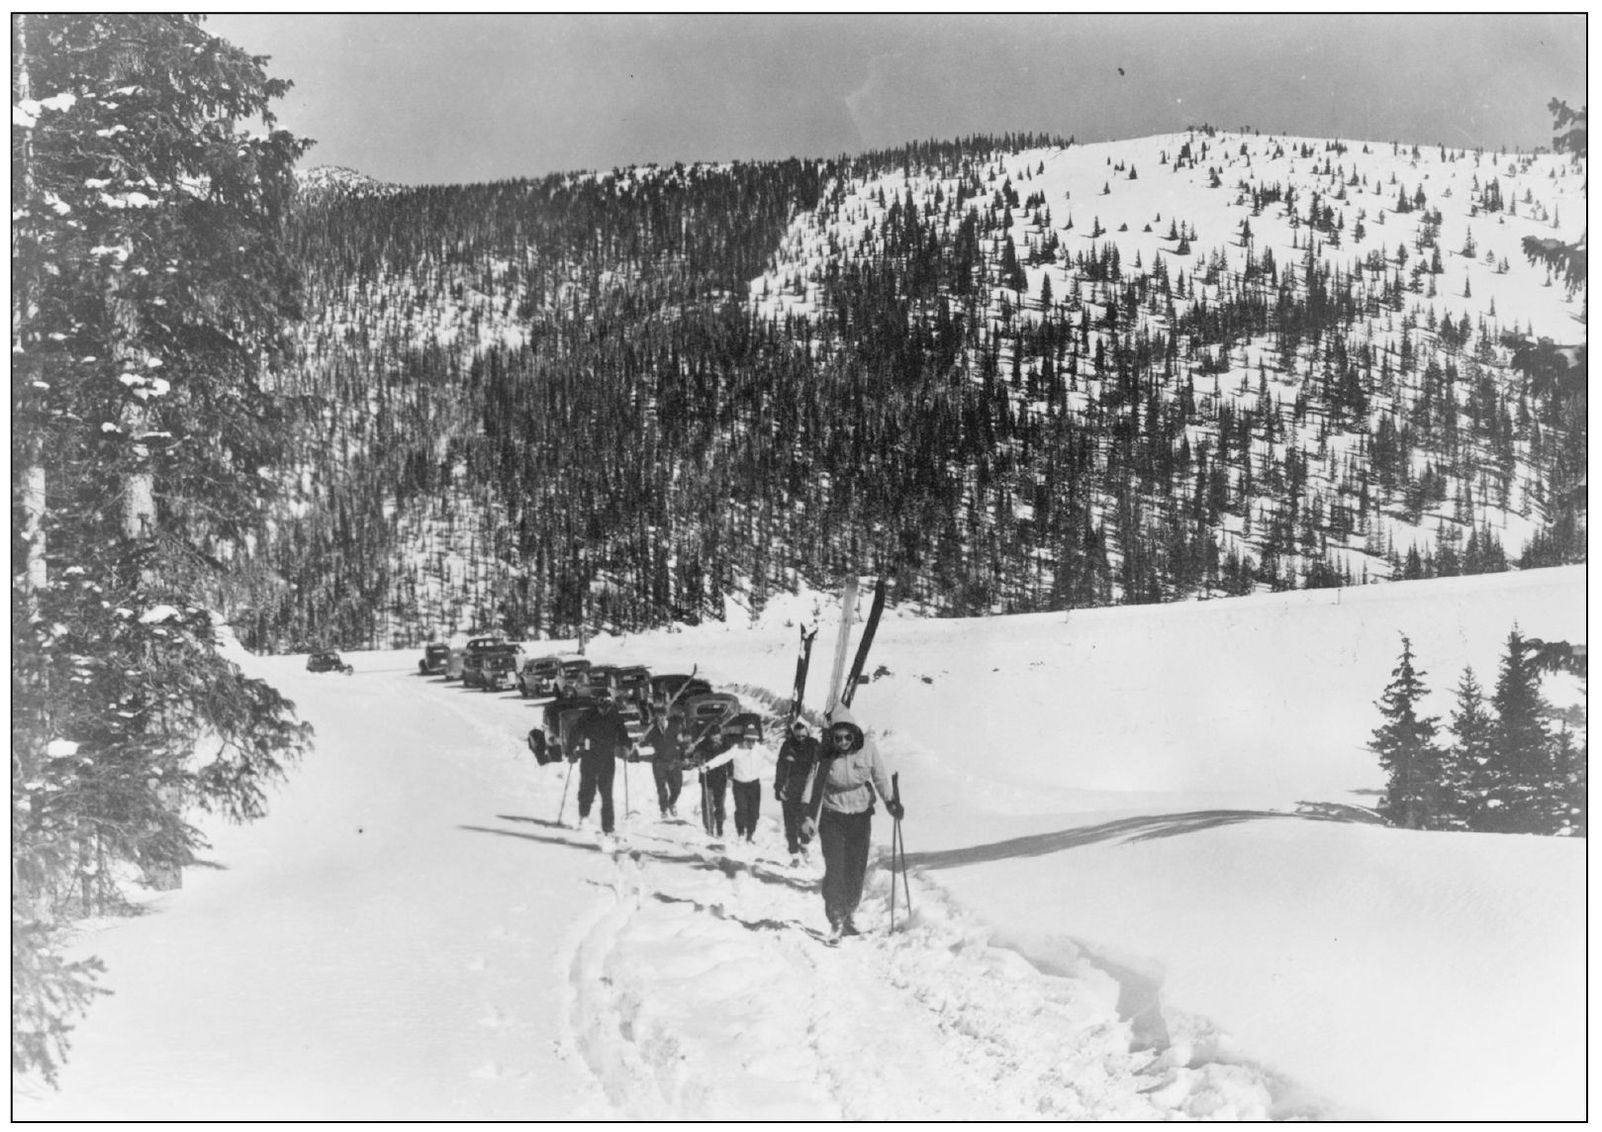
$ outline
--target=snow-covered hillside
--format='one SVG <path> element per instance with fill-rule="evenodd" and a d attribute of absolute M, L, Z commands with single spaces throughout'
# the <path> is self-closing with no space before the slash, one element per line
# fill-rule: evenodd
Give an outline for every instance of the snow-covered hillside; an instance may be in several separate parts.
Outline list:
<path fill-rule="evenodd" d="M 215 827 L 208 862 L 134 918 L 89 924 L 81 946 L 105 958 L 113 991 L 80 1026 L 57 1094 L 27 1081 L 13 1089 L 16 1119 L 1199 1118 L 1581 1119 L 1585 1113 L 1585 843 L 1557 838 L 1407 832 L 1366 821 L 1381 775 L 1363 746 L 1404 632 L 1444 710 L 1453 677 L 1467 663 L 1489 681 L 1509 627 L 1552 639 L 1584 640 L 1585 571 L 1560 569 L 1214 602 L 960 621 L 887 616 L 856 705 L 902 780 L 913 917 L 888 928 L 887 819 L 877 817 L 862 939 L 825 948 L 815 866 L 787 867 L 769 793 L 755 850 L 715 850 L 693 825 L 658 823 L 643 765 L 618 778 L 632 810 L 614 855 L 577 830 L 563 767 L 537 768 L 522 744 L 534 705 L 417 676 L 415 651 L 353 654 L 354 676 L 307 674 L 301 657 L 251 659 L 318 727 L 318 747 L 252 828 Z M 593 658 L 702 672 L 759 708 L 789 694 L 798 619 L 825 618 L 820 647 L 830 644 L 835 616 L 826 597 L 775 597 L 753 621 L 592 642 Z"/>
<path fill-rule="evenodd" d="M 852 264 L 886 262 L 898 227 L 892 209 L 950 235 L 978 208 L 1005 217 L 983 250 L 991 263 L 1015 257 L 1020 286 L 989 286 L 984 317 L 1019 352 L 1018 333 L 1051 313 L 1110 345 L 1114 328 L 1163 332 L 1180 339 L 1178 371 L 1156 392 L 1166 405 L 1193 398 L 1214 421 L 1221 408 L 1269 410 L 1288 423 L 1282 435 L 1255 446 L 1271 463 L 1294 451 L 1316 453 L 1306 470 L 1308 495 L 1331 507 L 1351 494 L 1351 472 L 1374 459 L 1373 435 L 1382 417 L 1408 418 L 1429 402 L 1414 373 L 1451 368 L 1471 390 L 1482 365 L 1498 389 L 1514 379 L 1494 345 L 1505 332 L 1564 342 L 1584 341 L 1584 291 L 1572 293 L 1544 267 L 1527 263 L 1520 242 L 1526 236 L 1579 240 L 1585 231 L 1586 169 L 1564 155 L 1495 154 L 1434 146 L 1194 130 L 1177 134 L 994 154 L 990 161 L 955 161 L 840 182 L 816 211 L 796 217 L 769 270 L 750 284 L 751 304 L 773 318 L 827 318 L 823 280 Z M 1331 538 L 1334 556 L 1354 578 L 1396 576 L 1383 562 L 1387 550 L 1428 552 L 1465 525 L 1492 530 L 1515 558 L 1544 520 L 1541 462 L 1520 442 L 1507 488 L 1496 482 L 1488 449 L 1462 463 L 1473 470 L 1460 476 L 1445 468 L 1446 452 L 1410 454 L 1415 474 L 1432 464 L 1447 477 L 1438 504 L 1409 517 L 1396 506 L 1345 539 Z M 1230 351 L 1206 350 L 1191 360 L 1182 317 L 1200 301 L 1219 303 L 1257 290 L 1271 306 L 1281 280 L 1301 279 L 1315 269 L 1353 290 L 1357 313 L 1341 333 L 1282 350 L 1283 335 L 1263 334 Z M 1394 383 L 1346 426 L 1322 412 L 1289 411 L 1303 397 L 1325 400 L 1338 336 L 1343 357 L 1368 349 L 1402 367 Z M 1080 372 L 1067 400 L 1078 419 L 1116 385 L 1112 374 Z M 1231 519 L 1223 546 L 1252 553 L 1252 523 Z M 1266 498 L 1247 508 L 1260 536 L 1277 507 Z M 1189 443 L 1218 445 L 1218 428 L 1192 424 Z M 1032 356 L 1019 365 L 1028 388 L 1038 384 L 1042 361 Z M 1112 280 L 1093 278 L 1092 269 L 1117 253 Z M 1129 310 L 1129 278 L 1151 302 Z M 1047 408 L 1036 395 L 1020 398 L 1036 413 Z M 936 308 L 928 303 L 914 315 L 932 323 Z M 1465 340 L 1438 332 L 1446 319 Z"/>
<path fill-rule="evenodd" d="M 777 588 L 821 570 L 806 523 L 851 493 L 836 485 L 866 464 L 885 464 L 867 490 L 927 519 L 895 541 L 895 514 L 846 512 L 852 537 L 898 555 L 950 612 L 1076 607 L 1497 570 L 1528 551 L 1538 565 L 1577 559 L 1583 538 L 1583 412 L 1530 374 L 1529 343 L 1550 338 L 1572 365 L 1585 340 L 1585 295 L 1524 256 L 1523 240 L 1583 240 L 1587 165 L 1568 154 L 1471 151 L 1421 143 L 1292 137 L 1202 128 L 1152 137 L 1026 149 L 995 137 L 776 171 L 759 166 L 640 167 L 509 186 L 437 186 L 359 201 L 350 171 L 323 172 L 345 203 L 304 209 L 298 238 L 308 277 L 307 314 L 291 388 L 320 398 L 324 415 L 289 504 L 289 546 L 327 544 L 317 556 L 288 550 L 301 596 L 327 585 L 289 638 L 306 641 L 338 619 L 343 644 L 411 641 L 494 622 L 572 626 L 577 593 L 616 578 L 656 624 L 696 602 L 701 574 L 762 573 Z M 663 515 L 633 513 L 639 489 L 580 546 L 560 523 L 576 424 L 552 425 L 575 365 L 609 393 L 632 450 L 670 453 L 636 475 L 673 499 Z M 732 301 L 769 340 L 762 354 L 810 370 L 786 405 L 817 397 L 803 460 L 754 406 L 778 378 L 687 314 Z M 844 381 L 887 412 L 888 452 L 851 452 L 862 407 L 830 384 Z M 749 448 L 785 487 L 748 486 L 731 466 Z M 733 552 L 773 510 L 792 519 L 769 530 L 766 557 Z M 641 532 L 678 567 L 635 565 Z M 679 419 L 694 419 L 703 451 L 679 452 Z M 711 489 L 686 468 L 735 479 Z M 741 226 L 765 200 L 764 224 Z"/>

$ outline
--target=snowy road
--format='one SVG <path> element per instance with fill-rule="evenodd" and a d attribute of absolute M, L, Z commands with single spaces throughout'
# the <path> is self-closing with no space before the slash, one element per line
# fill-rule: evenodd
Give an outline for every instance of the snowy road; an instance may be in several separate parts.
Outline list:
<path fill-rule="evenodd" d="M 758 845 L 722 856 L 693 825 L 630 817 L 617 854 L 598 852 L 593 836 L 554 824 L 565 770 L 536 767 L 520 744 L 532 706 L 369 664 L 353 676 L 308 676 L 282 660 L 264 662 L 319 730 L 318 748 L 259 825 L 216 830 L 210 868 L 191 870 L 183 890 L 152 899 L 148 915 L 94 930 L 85 942 L 106 960 L 114 990 L 81 1029 L 58 1095 L 32 1090 L 18 1097 L 18 1116 L 43 1119 L 531 1119 L 563 1117 L 833 1118 L 1262 1116 L 1276 1111 L 1276 1084 L 1248 1067 L 1197 1062 L 1181 1066 L 1119 1014 L 1120 985 L 1088 962 L 1050 973 L 1000 946 L 931 887 L 915 883 L 916 925 L 886 937 L 886 873 L 872 869 L 863 919 L 868 936 L 831 949 L 820 942 L 816 870 L 768 861 L 783 844 L 774 813 L 765 814 Z M 636 810 L 648 806 L 649 773 L 635 765 L 628 785 Z"/>

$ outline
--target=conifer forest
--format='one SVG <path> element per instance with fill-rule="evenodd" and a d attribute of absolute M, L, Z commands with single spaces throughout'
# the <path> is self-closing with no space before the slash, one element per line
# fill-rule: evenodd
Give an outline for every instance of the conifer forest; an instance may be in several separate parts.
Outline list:
<path fill-rule="evenodd" d="M 1055 136 L 972 137 L 837 160 L 641 168 L 482 185 L 402 189 L 323 169 L 306 184 L 288 227 L 306 304 L 285 386 L 305 411 L 290 511 L 262 530 L 257 548 L 272 569 L 240 627 L 261 648 L 402 645 L 473 626 L 552 638 L 724 616 L 726 594 L 758 608 L 771 590 L 836 576 L 847 562 L 896 573 L 901 593 L 939 616 L 1050 610 L 1479 572 L 1574 561 L 1584 554 L 1583 288 L 1506 234 L 1482 255 L 1473 234 L 1542 226 L 1583 185 L 1581 154 L 1516 154 L 1285 139 L 1199 127 L 1186 135 L 1085 149 Z M 1206 232 L 1187 210 L 1144 217 L 1145 254 L 1102 224 L 1120 195 L 1166 178 L 1238 220 Z M 1465 297 L 1479 278 L 1512 278 L 1566 311 L 1564 342 Z M 1053 165 L 1088 162 L 1102 192 L 1046 191 Z"/>

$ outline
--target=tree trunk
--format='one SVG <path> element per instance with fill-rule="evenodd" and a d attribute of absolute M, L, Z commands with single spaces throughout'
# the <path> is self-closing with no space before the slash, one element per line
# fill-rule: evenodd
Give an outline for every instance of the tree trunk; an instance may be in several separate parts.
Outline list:
<path fill-rule="evenodd" d="M 47 479 L 44 465 L 42 441 L 36 436 L 29 441 L 22 471 L 19 494 L 26 554 L 25 584 L 30 608 L 37 604 L 36 594 L 47 585 L 45 517 Z M 19 13 L 13 20 L 14 42 L 13 102 L 31 97 L 27 45 L 28 15 Z M 12 296 L 11 316 L 13 344 L 20 342 L 28 302 L 27 289 L 19 282 Z M 29 197 L 32 185 L 31 134 L 24 130 L 19 160 L 22 198 Z M 26 371 L 20 376 L 22 385 L 27 386 L 29 375 Z M 36 362 L 25 363 L 25 370 L 35 370 Z"/>
<path fill-rule="evenodd" d="M 20 501 L 22 513 L 23 535 L 27 547 L 25 583 L 31 605 L 36 601 L 35 594 L 44 589 L 48 582 L 44 520 L 46 509 L 46 473 L 43 464 L 39 462 L 39 445 L 36 441 L 29 445 L 33 452 L 21 474 Z"/>

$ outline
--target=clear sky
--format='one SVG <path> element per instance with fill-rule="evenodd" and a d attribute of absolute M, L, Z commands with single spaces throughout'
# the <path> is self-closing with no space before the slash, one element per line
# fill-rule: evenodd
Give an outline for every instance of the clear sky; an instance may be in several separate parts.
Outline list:
<path fill-rule="evenodd" d="M 1551 97 L 1585 103 L 1586 20 L 1583 15 L 876 15 L 227 15 L 209 17 L 207 30 L 271 61 L 269 71 L 296 84 L 278 111 L 281 126 L 319 141 L 304 163 L 345 165 L 383 180 L 407 183 L 459 183 L 657 162 L 836 156 L 922 139 L 1028 130 L 1096 140 L 1149 135 L 1200 123 L 1303 135 L 1493 148 L 1549 144 Z"/>

